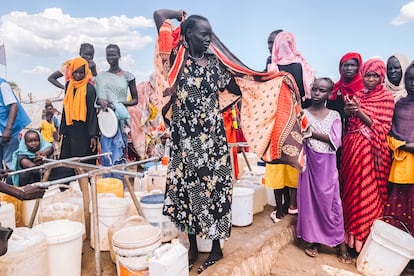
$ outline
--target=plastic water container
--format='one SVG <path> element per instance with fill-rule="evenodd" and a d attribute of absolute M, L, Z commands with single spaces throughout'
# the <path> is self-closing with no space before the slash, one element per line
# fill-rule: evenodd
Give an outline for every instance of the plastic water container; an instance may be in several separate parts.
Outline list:
<path fill-rule="evenodd" d="M 120 179 L 114 178 L 101 178 L 96 181 L 97 194 L 98 193 L 112 193 L 116 195 L 118 197 L 123 198 L 124 196 L 124 190 L 123 183 Z"/>
<path fill-rule="evenodd" d="M 178 230 L 173 222 L 166 216 L 162 214 L 164 195 L 162 194 L 153 194 L 144 196 L 140 200 L 140 204 L 145 217 L 150 224 L 158 227 L 161 229 L 163 237 L 162 241 L 167 242 L 177 237 L 178 233 Z"/>
<path fill-rule="evenodd" d="M 167 243 L 163 245 L 154 251 L 153 255 L 149 261 L 149 276 L 189 276 L 189 271 L 188 256 L 187 249 L 180 243 L 178 239 L 172 239 L 171 243 Z"/>
<path fill-rule="evenodd" d="M 0 202 L 0 222 L 1 226 L 5 227 L 16 228 L 15 209 L 13 204 L 2 201 L 4 202 Z"/>
<path fill-rule="evenodd" d="M 98 197 L 98 207 L 99 233 L 99 237 L 100 251 L 109 251 L 110 249 L 108 237 L 108 228 L 112 226 L 113 224 L 125 221 L 128 215 L 129 204 L 128 200 L 124 198 L 114 197 L 108 197 Z M 95 248 L 94 233 L 95 229 L 93 222 L 93 217 L 91 214 L 91 223 L 90 244 L 92 248 Z"/>
<path fill-rule="evenodd" d="M 68 276 L 81 275 L 82 244 L 82 236 L 84 232 L 84 228 L 83 223 L 66 220 L 56 220 L 38 224 L 32 229 L 46 234 L 47 239 L 48 263 L 48 274 L 44 275 L 51 275 Z"/>
<path fill-rule="evenodd" d="M 212 248 L 212 240 L 210 239 L 204 239 L 198 236 L 196 236 L 197 247 L 199 252 L 208 253 L 210 253 Z M 224 239 L 220 239 L 220 246 L 222 250 L 224 246 Z"/>
<path fill-rule="evenodd" d="M 62 194 L 59 189 L 55 188 L 54 189 L 53 186 L 47 190 L 46 191 L 42 199 L 39 199 L 39 208 L 37 213 L 33 222 L 33 226 L 38 224 L 38 220 L 40 211 L 41 210 L 43 201 L 48 202 L 46 203 L 57 202 L 61 202 L 65 201 L 59 196 Z M 33 212 L 34 211 L 34 207 L 37 200 L 35 199 L 33 200 L 27 200 L 23 201 L 22 206 L 22 217 L 23 225 L 29 225 L 30 220 Z M 55 196 L 60 197 L 55 199 L 54 198 Z"/>
<path fill-rule="evenodd" d="M 112 262 L 116 263 L 116 258 L 115 254 L 113 250 L 112 239 L 114 233 L 124 228 L 127 228 L 133 226 L 144 225 L 148 225 L 148 222 L 143 217 L 136 215 L 137 216 L 132 216 L 128 217 L 125 221 L 113 224 L 112 226 L 108 228 L 108 238 L 110 250 L 110 255 Z"/>
<path fill-rule="evenodd" d="M 263 166 L 255 165 L 257 166 L 252 166 L 252 171 L 249 171 L 248 168 L 244 168 L 244 173 L 241 177 L 241 179 L 245 179 L 250 181 L 256 184 L 256 183 L 260 183 L 264 186 L 265 179 L 265 167 Z M 266 204 L 268 204 L 272 206 L 276 206 L 276 204 L 274 196 L 273 189 L 271 189 L 264 187 L 266 198 Z"/>
<path fill-rule="evenodd" d="M 125 198 L 128 199 L 129 203 L 128 216 L 137 216 L 138 214 L 138 212 L 132 199 L 129 192 L 125 192 L 124 195 Z M 138 202 L 140 202 L 140 200 L 143 196 L 148 195 L 148 193 L 142 192 L 137 192 L 136 190 L 135 195 L 137 198 Z"/>
<path fill-rule="evenodd" d="M 247 179 L 251 179 L 250 178 L 246 177 L 246 174 L 241 177 L 241 179 L 237 181 L 235 185 L 238 187 L 244 187 L 249 188 L 254 190 L 253 203 L 253 214 L 256 214 L 264 211 L 264 207 L 267 203 L 266 189 L 265 189 L 264 185 L 257 181 L 259 180 L 255 178 L 254 176 L 253 181 Z"/>
<path fill-rule="evenodd" d="M 56 203 L 49 204 L 41 209 L 38 220 L 40 224 L 41 223 L 54 220 L 58 220 L 67 219 L 73 221 L 77 221 L 83 224 L 83 209 L 77 204 L 69 202 L 54 202 Z"/>
<path fill-rule="evenodd" d="M 149 225 L 140 225 L 138 226 L 132 226 L 116 231 L 112 237 L 113 249 L 116 256 L 116 264 L 118 276 L 149 275 L 148 265 L 149 267 L 149 258 L 153 253 L 161 244 L 161 230 L 157 227 Z"/>
<path fill-rule="evenodd" d="M 0 201 L 1 201 L 13 204 L 14 205 L 15 213 L 15 220 L 16 226 L 25 226 L 22 215 L 22 210 L 23 202 L 16 198 L 12 196 L 8 195 L 4 193 L 0 193 Z"/>
<path fill-rule="evenodd" d="M 409 234 L 381 220 L 375 220 L 368 238 L 359 255 L 356 262 L 357 270 L 365 275 L 371 276 L 392 275 L 400 275 L 410 260 L 410 259 L 414 259 L 414 238 Z"/>
<path fill-rule="evenodd" d="M 238 178 L 240 178 L 246 171 L 247 170 L 248 172 L 248 167 L 245 159 L 242 153 L 238 153 L 238 157 L 239 173 Z M 245 152 L 246 157 L 248 162 L 251 167 L 256 165 L 259 160 L 260 162 L 260 158 L 254 153 L 250 152 Z"/>
<path fill-rule="evenodd" d="M 148 192 L 154 191 L 158 191 L 163 194 L 165 193 L 166 180 L 167 170 L 168 166 L 160 164 L 161 165 L 157 165 L 150 167 L 146 175 L 146 188 Z"/>
<path fill-rule="evenodd" d="M 6 254 L 0 257 L 0 275 L 5 276 L 25 276 L 29 275 L 34 276 L 41 276 L 48 275 L 48 264 L 47 241 L 46 235 L 43 233 L 37 232 L 25 227 L 19 227 L 14 229 L 13 233 L 8 242 L 8 250 Z"/>
<path fill-rule="evenodd" d="M 233 190 L 232 212 L 232 225 L 239 226 L 245 226 L 250 225 L 253 221 L 253 202 L 254 190 L 249 188 L 241 187 L 234 187 Z"/>

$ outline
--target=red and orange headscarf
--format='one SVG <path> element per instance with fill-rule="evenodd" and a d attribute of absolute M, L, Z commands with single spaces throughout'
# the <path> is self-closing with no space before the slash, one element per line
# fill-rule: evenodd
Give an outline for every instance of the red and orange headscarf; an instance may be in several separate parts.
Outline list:
<path fill-rule="evenodd" d="M 374 90 L 376 91 L 385 89 L 383 85 L 385 77 L 386 72 L 386 68 L 385 64 L 382 60 L 378 59 L 370 59 L 364 63 L 361 70 L 362 76 L 369 72 L 374 72 L 380 76 L 380 82 Z"/>
<path fill-rule="evenodd" d="M 66 120 L 66 125 L 72 125 L 74 120 L 86 122 L 87 108 L 86 101 L 87 85 L 89 80 L 92 76 L 89 68 L 87 60 L 80 57 L 72 60 L 68 62 L 69 76 L 69 81 L 67 87 L 66 93 L 63 104 L 65 112 Z M 80 68 L 80 67 L 85 66 L 85 76 L 82 80 L 76 81 L 73 77 L 73 72 Z M 76 88 L 76 94 L 73 92 Z"/>
<path fill-rule="evenodd" d="M 338 90 L 340 90 L 343 98 L 346 95 L 353 95 L 364 88 L 364 86 L 361 73 L 362 63 L 362 58 L 360 54 L 355 52 L 349 52 L 344 55 L 341 59 L 339 65 L 339 71 L 341 74 L 341 66 L 347 61 L 351 59 L 356 59 L 358 63 L 359 68 L 359 72 L 355 75 L 354 79 L 350 82 L 344 82 L 342 74 L 339 81 L 335 83 L 333 90 L 333 92 L 330 98 L 330 100 L 335 100 L 337 97 Z"/>

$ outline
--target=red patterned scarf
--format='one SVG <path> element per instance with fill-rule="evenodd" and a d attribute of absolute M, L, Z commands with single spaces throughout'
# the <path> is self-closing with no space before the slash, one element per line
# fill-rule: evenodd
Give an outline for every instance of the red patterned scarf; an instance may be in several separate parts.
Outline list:
<path fill-rule="evenodd" d="M 342 57 L 339 64 L 339 71 L 341 74 L 341 66 L 347 61 L 351 59 L 356 59 L 358 63 L 359 67 L 359 71 L 351 81 L 352 82 L 345 82 L 342 75 L 341 76 L 339 81 L 335 83 L 332 95 L 331 94 L 330 100 L 334 100 L 337 98 L 338 90 L 340 90 L 343 98 L 344 95 L 352 95 L 352 96 L 358 91 L 363 90 L 364 86 L 361 73 L 362 63 L 362 59 L 359 53 L 349 52 Z"/>

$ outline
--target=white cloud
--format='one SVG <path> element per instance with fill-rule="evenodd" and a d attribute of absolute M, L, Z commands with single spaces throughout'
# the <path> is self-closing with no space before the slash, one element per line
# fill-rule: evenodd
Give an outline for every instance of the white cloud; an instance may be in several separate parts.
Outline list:
<path fill-rule="evenodd" d="M 24 70 L 24 73 L 35 74 L 43 74 L 47 73 L 48 74 L 52 72 L 52 70 L 51 69 L 44 66 L 39 65 L 29 70 Z"/>
<path fill-rule="evenodd" d="M 400 10 L 400 14 L 397 17 L 393 18 L 391 23 L 394 25 L 401 25 L 407 23 L 411 21 L 414 21 L 414 1 L 411 1 L 403 6 Z"/>
<path fill-rule="evenodd" d="M 95 49 L 104 48 L 107 44 L 116 42 L 121 48 L 127 51 L 131 50 L 140 49 L 153 42 L 152 37 L 139 34 L 139 29 L 154 27 L 153 20 L 140 16 L 130 18 L 124 15 L 101 18 L 92 17 L 76 18 L 64 13 L 60 8 L 47 8 L 42 13 L 34 14 L 29 14 L 26 12 L 16 11 L 2 16 L 0 20 L 0 32 L 3 36 L 3 40 L 7 42 L 9 54 L 28 55 L 34 55 L 43 57 L 63 55 L 69 52 L 72 54 L 78 54 L 80 44 L 84 42 L 91 42 L 95 47 Z"/>

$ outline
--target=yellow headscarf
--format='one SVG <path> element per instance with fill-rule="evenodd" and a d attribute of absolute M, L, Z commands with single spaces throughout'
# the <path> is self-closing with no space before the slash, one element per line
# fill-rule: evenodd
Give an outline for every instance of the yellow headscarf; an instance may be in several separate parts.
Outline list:
<path fill-rule="evenodd" d="M 66 125 L 72 125 L 74 119 L 75 120 L 86 122 L 87 107 L 86 102 L 87 85 L 89 80 L 92 76 L 88 66 L 88 62 L 84 59 L 79 57 L 72 60 L 68 62 L 69 76 L 69 82 L 67 88 L 66 93 L 63 104 L 65 112 L 66 120 Z M 85 76 L 82 80 L 76 81 L 73 77 L 73 72 L 85 65 Z M 73 92 L 76 88 L 76 94 Z"/>

